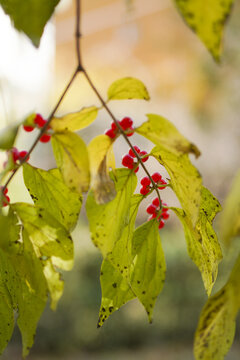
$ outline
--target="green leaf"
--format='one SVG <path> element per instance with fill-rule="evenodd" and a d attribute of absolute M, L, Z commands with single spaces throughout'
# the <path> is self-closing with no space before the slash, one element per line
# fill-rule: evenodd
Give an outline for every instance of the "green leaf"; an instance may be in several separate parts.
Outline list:
<path fill-rule="evenodd" d="M 208 300 L 201 313 L 195 336 L 194 347 L 194 352 L 196 360 L 223 360 L 231 346 L 234 338 L 236 323 L 236 319 L 240 306 L 240 292 L 239 288 L 240 270 L 240 256 L 239 256 L 229 279 L 225 286 L 212 297 Z"/>
<path fill-rule="evenodd" d="M 94 194 L 95 199 L 98 204 L 104 204 L 114 199 L 116 195 L 115 187 L 113 181 L 109 175 L 109 165 L 113 165 L 108 162 L 109 157 L 109 153 L 111 156 L 112 144 L 111 140 L 108 136 L 100 135 L 92 139 L 88 146 L 88 150 L 90 166 L 91 180 L 91 188 Z"/>
<path fill-rule="evenodd" d="M 108 260 L 103 260 L 100 277 L 102 293 L 102 299 L 101 306 L 99 314 L 98 327 L 102 326 L 106 320 L 113 312 L 117 310 L 127 302 L 136 297 L 132 291 L 128 282 L 126 278 L 124 278 L 118 270 L 114 268 Z"/>
<path fill-rule="evenodd" d="M 45 210 L 26 203 L 16 203 L 12 205 L 12 207 L 19 217 L 33 245 L 35 251 L 38 256 L 43 256 L 60 258 L 61 260 L 68 261 L 72 262 L 73 258 L 73 243 L 71 237 L 69 233 L 64 226 L 60 223 L 51 215 Z"/>
<path fill-rule="evenodd" d="M 136 132 L 145 137 L 152 142 L 157 145 L 164 146 L 167 150 L 178 153 L 176 154 L 193 153 L 196 157 L 200 156 L 200 152 L 198 148 L 194 144 L 189 142 L 176 128 L 172 123 L 163 117 L 155 114 L 147 114 L 148 120 L 135 130 Z"/>
<path fill-rule="evenodd" d="M 92 107 L 86 107 L 82 109 L 78 112 L 70 113 L 64 116 L 60 117 L 54 117 L 51 121 L 51 127 L 54 131 L 58 132 L 65 131 L 75 131 L 80 130 L 90 125 L 96 118 L 98 114 L 98 108 L 94 106 L 90 106 Z"/>
<path fill-rule="evenodd" d="M 20 226 L 18 225 L 18 221 L 17 217 L 10 208 L 9 211 L 8 216 L 6 216 L 0 215 L 0 235 L 1 233 L 0 242 L 0 248 L 6 252 L 9 253 L 15 253 L 19 251 L 21 245 L 20 242 L 18 242 L 20 234 Z"/>
<path fill-rule="evenodd" d="M 84 142 L 77 134 L 67 131 L 62 133 L 55 133 L 52 137 L 52 142 L 53 150 L 57 165 L 62 174 L 63 178 L 65 182 L 69 188 L 76 191 L 80 193 L 87 191 L 89 187 L 90 178 L 89 165 L 88 155 L 87 148 Z"/>
<path fill-rule="evenodd" d="M 17 125 L 13 126 L 9 126 L 0 131 L 0 149 L 3 150 L 8 150 L 12 148 L 15 142 L 17 135 L 19 126 Z"/>
<path fill-rule="evenodd" d="M 45 25 L 51 17 L 57 4 L 58 4 L 60 0 L 24 0 L 26 1 L 18 0 L 0 0 L 0 4 L 7 15 L 9 15 L 15 27 L 18 31 L 23 32 L 30 38 L 33 44 L 38 48 L 40 41 Z"/>
<path fill-rule="evenodd" d="M 163 146 L 157 146 L 153 148 L 151 153 L 166 169 L 171 179 L 170 183 L 173 190 L 177 196 L 181 204 L 183 209 L 188 217 L 192 221 L 193 225 L 196 223 L 198 217 L 201 198 L 201 191 L 202 181 L 201 176 L 197 169 L 191 163 L 187 154 L 178 154 L 169 150 Z"/>
<path fill-rule="evenodd" d="M 160 240 L 158 228 L 158 223 L 156 220 L 152 220 L 137 228 L 134 233 L 132 246 L 134 267 L 131 279 L 131 288 L 145 308 L 149 318 L 149 322 L 152 322 L 152 316 L 153 310 L 157 297 L 161 291 L 165 280 L 166 266 L 164 255 Z"/>
<path fill-rule="evenodd" d="M 76 224 L 81 209 L 82 197 L 78 193 L 71 191 L 67 185 L 63 181 L 58 169 L 47 171 L 36 168 L 28 164 L 24 164 L 23 167 L 24 182 L 35 204 L 49 212 L 53 216 L 63 225 L 69 230 L 73 229 Z"/>
<path fill-rule="evenodd" d="M 221 214 L 220 223 L 220 233 L 223 240 L 225 244 L 229 246 L 231 243 L 231 239 L 240 234 L 240 169 L 235 177 L 229 193 L 224 203 L 223 210 Z"/>
<path fill-rule="evenodd" d="M 86 209 L 89 222 L 92 240 L 96 247 L 98 247 L 104 258 L 112 251 L 116 243 L 121 237 L 124 229 L 129 220 L 129 214 L 131 201 L 131 197 L 136 187 L 137 180 L 134 172 L 127 169 L 117 169 L 116 172 L 115 186 L 117 193 L 116 197 L 111 202 L 101 205 L 97 204 L 92 191 L 89 192 L 86 205 Z"/>
<path fill-rule="evenodd" d="M 222 51 L 222 42 L 224 26 L 227 19 L 230 14 L 232 6 L 234 2 L 233 0 L 221 0 L 223 1 L 215 0 L 175 0 L 176 5 L 181 14 L 188 25 L 197 35 L 202 41 L 210 52 L 216 61 L 219 61 Z"/>
<path fill-rule="evenodd" d="M 113 100 L 134 99 L 140 99 L 149 100 L 150 98 L 147 90 L 144 84 L 139 80 L 135 78 L 130 77 L 126 77 L 118 80 L 112 83 L 108 90 L 108 100 Z"/>
<path fill-rule="evenodd" d="M 210 295 L 213 286 L 216 280 L 218 271 L 218 264 L 222 258 L 222 254 L 220 246 L 218 242 L 216 234 L 212 226 L 212 222 L 217 212 L 221 210 L 219 202 L 206 188 L 202 187 L 201 196 L 201 202 L 198 220 L 195 227 L 192 224 L 190 220 L 186 215 L 184 210 L 176 208 L 170 208 L 176 213 L 183 225 L 185 233 L 189 255 L 199 269 L 201 273 L 204 285 L 208 295 Z"/>
<path fill-rule="evenodd" d="M 18 294 L 18 311 L 19 315 L 17 321 L 22 337 L 23 349 L 23 357 L 27 356 L 28 353 L 34 342 L 37 324 L 45 307 L 47 299 L 47 288 L 45 279 L 42 270 L 42 265 L 39 259 L 35 255 L 33 251 L 32 245 L 27 235 L 24 230 L 23 234 L 24 248 L 24 256 L 17 256 L 12 260 L 13 262 L 21 284 L 21 295 Z"/>

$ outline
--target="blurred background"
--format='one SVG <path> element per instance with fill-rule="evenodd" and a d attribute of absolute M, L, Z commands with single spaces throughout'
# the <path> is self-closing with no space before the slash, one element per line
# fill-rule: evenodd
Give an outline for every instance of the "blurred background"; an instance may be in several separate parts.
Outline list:
<path fill-rule="evenodd" d="M 144 82 L 151 96 L 151 101 L 115 101 L 109 104 L 117 118 L 131 116 L 136 126 L 146 120 L 146 113 L 155 113 L 161 115 L 173 122 L 180 132 L 197 145 L 203 153 L 198 160 L 191 158 L 202 174 L 204 183 L 223 204 L 240 163 L 240 48 L 239 44 L 240 24 L 240 3 L 236 2 L 232 15 L 227 23 L 224 41 L 224 52 L 221 65 L 216 65 L 202 44 L 183 22 L 171 0 L 90 0 L 82 0 L 82 50 L 83 62 L 96 86 L 104 97 L 110 84 L 121 77 L 130 76 L 138 78 Z M 96 328 L 101 297 L 99 278 L 101 256 L 91 243 L 85 214 L 83 210 L 78 225 L 73 234 L 75 245 L 75 265 L 73 271 L 64 274 L 65 291 L 55 314 L 47 308 L 40 321 L 34 346 L 30 353 L 29 359 L 37 360 L 42 359 L 96 359 L 193 360 L 192 343 L 200 312 L 207 299 L 198 270 L 188 257 L 183 232 L 177 219 L 172 215 L 166 227 L 160 232 L 167 263 L 166 283 L 156 305 L 153 324 L 149 325 L 143 309 L 135 300 L 127 304 L 112 316 L 100 330 Z M 75 1 L 62 0 L 57 9 L 56 15 L 46 27 L 39 50 L 35 49 L 26 38 L 13 29 L 7 16 L 0 10 L 0 128 L 22 121 L 27 114 L 36 111 L 47 117 L 72 74 L 76 64 L 74 43 L 75 19 Z M 58 115 L 79 110 L 84 106 L 98 104 L 96 97 L 81 75 L 73 85 L 60 108 Z M 50 144 L 39 144 L 31 157 L 30 164 L 47 169 L 55 166 Z M 223 247 L 225 257 L 220 266 L 220 273 L 213 292 L 217 291 L 225 282 L 240 247 L 236 240 L 233 247 L 228 253 Z M 102 110 L 94 124 L 79 133 L 87 143 L 94 136 L 103 133 L 111 121 L 106 113 Z M 10 197 L 15 201 L 30 201 L 19 173 L 10 187 Z M 19 333 L 16 328 L 13 339 L 1 359 L 20 359 L 21 341 Z M 31 145 L 33 134 L 20 132 L 17 141 L 17 148 L 27 150 Z M 122 156 L 129 149 L 120 138 L 114 146 L 118 167 Z M 240 358 L 239 332 L 238 328 L 234 345 L 226 359 L 235 360 Z M 131 139 L 144 150 L 151 150 L 152 144 L 135 134 Z M 170 190 L 164 190 L 163 199 L 170 205 L 178 205 L 177 201 Z M 155 161 L 148 161 L 150 172 L 158 171 L 167 176 Z M 145 203 L 141 209 L 137 222 L 146 221 Z M 0 167 L 5 159 L 5 153 L 0 153 Z M 218 217 L 214 225 L 217 232 L 219 223 Z M 143 175 L 139 170 L 139 177 Z"/>

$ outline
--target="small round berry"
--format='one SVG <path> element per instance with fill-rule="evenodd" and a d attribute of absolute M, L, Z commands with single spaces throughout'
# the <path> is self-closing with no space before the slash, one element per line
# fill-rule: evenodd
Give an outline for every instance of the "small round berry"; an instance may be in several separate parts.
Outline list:
<path fill-rule="evenodd" d="M 129 155 L 133 157 L 137 157 L 136 156 L 132 149 L 129 150 Z M 133 146 L 135 150 L 139 155 L 140 151 L 140 150 L 138 146 Z"/>
<path fill-rule="evenodd" d="M 140 189 L 140 193 L 143 195 L 147 195 L 150 191 L 149 187 L 144 187 L 144 186 Z"/>
<path fill-rule="evenodd" d="M 152 178 L 155 183 L 158 183 L 162 178 L 163 177 L 159 174 L 161 173 L 155 172 L 156 173 L 152 174 Z"/>
<path fill-rule="evenodd" d="M 124 117 L 120 122 L 120 124 L 123 130 L 126 130 L 132 127 L 133 123 L 133 120 L 129 117 Z"/>
<path fill-rule="evenodd" d="M 45 143 L 49 142 L 51 138 L 51 135 L 49 134 L 43 134 L 40 138 L 40 142 Z"/>
<path fill-rule="evenodd" d="M 170 215 L 169 214 L 168 212 L 163 212 L 162 214 L 162 218 L 166 220 L 168 219 Z"/>
<path fill-rule="evenodd" d="M 134 128 L 133 127 L 129 127 L 126 132 L 126 135 L 129 137 L 133 135 L 134 133 Z"/>
<path fill-rule="evenodd" d="M 19 154 L 19 159 L 21 160 L 25 158 L 25 157 L 28 153 L 28 152 L 24 150 L 25 151 L 20 151 Z M 29 160 L 30 156 L 28 156 L 26 160 L 27 162 Z"/>
<path fill-rule="evenodd" d="M 38 125 L 38 127 L 42 128 L 45 124 L 47 121 L 43 119 L 43 118 L 40 114 L 36 114 L 34 121 L 34 123 Z"/>
<path fill-rule="evenodd" d="M 129 168 L 130 169 L 132 169 L 134 166 L 134 160 L 129 154 L 125 154 L 127 155 L 123 156 L 122 161 L 122 165 Z"/>
<path fill-rule="evenodd" d="M 115 132 L 111 129 L 109 129 L 105 131 L 105 135 L 109 136 L 111 139 L 114 139 L 116 136 Z"/>
<path fill-rule="evenodd" d="M 159 189 L 162 190 L 160 189 L 165 189 L 166 185 L 167 185 L 167 182 L 165 180 L 161 179 L 158 183 L 160 186 L 158 186 Z M 165 186 L 163 186 L 164 184 Z"/>
<path fill-rule="evenodd" d="M 146 210 L 148 214 L 155 214 L 156 213 L 157 207 L 155 206 L 156 205 L 150 204 L 147 208 Z"/>
<path fill-rule="evenodd" d="M 165 224 L 164 220 L 161 219 L 159 223 L 159 224 L 158 228 L 161 229 L 163 228 Z"/>
<path fill-rule="evenodd" d="M 6 189 L 3 191 L 4 196 L 5 195 L 8 193 L 8 188 L 4 188 Z"/>
<path fill-rule="evenodd" d="M 156 206 L 157 207 L 160 205 L 159 200 L 159 198 L 157 197 L 153 199 L 152 204 Z"/>
<path fill-rule="evenodd" d="M 140 182 L 142 186 L 149 186 L 151 183 L 151 179 L 150 181 L 149 177 L 145 176 L 147 177 L 143 177 Z"/>
<path fill-rule="evenodd" d="M 9 205 L 10 201 L 9 195 L 8 197 L 7 194 L 4 198 L 3 203 L 2 201 L 2 206 L 5 207 Z"/>
<path fill-rule="evenodd" d="M 112 122 L 111 124 L 111 128 L 115 133 L 116 129 L 118 132 L 117 124 L 116 126 L 115 122 Z"/>
<path fill-rule="evenodd" d="M 136 173 L 137 173 L 139 169 L 139 165 L 134 171 Z"/>
<path fill-rule="evenodd" d="M 32 132 L 34 129 L 34 127 L 26 125 L 23 125 L 23 129 L 27 132 Z"/>
<path fill-rule="evenodd" d="M 12 148 L 11 152 L 12 154 L 13 162 L 16 163 L 16 162 L 19 158 L 19 150 L 18 152 L 17 148 L 13 147 L 15 148 Z"/>
<path fill-rule="evenodd" d="M 149 158 L 149 156 L 145 156 L 147 157 L 144 156 L 148 154 L 147 153 L 146 151 L 141 151 L 139 155 L 142 157 L 142 162 L 146 162 Z"/>

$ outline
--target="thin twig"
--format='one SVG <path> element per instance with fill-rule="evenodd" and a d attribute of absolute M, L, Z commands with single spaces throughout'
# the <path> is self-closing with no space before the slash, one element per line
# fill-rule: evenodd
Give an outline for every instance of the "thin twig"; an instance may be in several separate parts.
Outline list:
<path fill-rule="evenodd" d="M 76 0 L 76 31 L 75 35 L 76 41 L 76 50 L 78 65 L 78 71 L 82 71 L 82 66 L 81 51 L 80 42 L 81 34 L 80 30 L 81 12 L 81 2 L 80 0 Z"/>

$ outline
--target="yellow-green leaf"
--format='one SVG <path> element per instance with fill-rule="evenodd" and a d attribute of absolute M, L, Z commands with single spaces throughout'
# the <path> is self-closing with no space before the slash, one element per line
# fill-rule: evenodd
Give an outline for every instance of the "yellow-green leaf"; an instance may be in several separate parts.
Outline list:
<path fill-rule="evenodd" d="M 44 209 L 29 204 L 23 203 L 17 203 L 12 205 L 13 210 L 17 213 L 33 245 L 35 251 L 38 256 L 56 257 L 67 261 L 73 261 L 73 243 L 70 235 L 66 228 Z"/>
<path fill-rule="evenodd" d="M 140 99 L 149 100 L 150 98 L 147 90 L 144 84 L 139 80 L 135 78 L 130 77 L 126 77 L 118 80 L 112 83 L 108 90 L 108 99 L 111 100 L 133 99 Z"/>
<path fill-rule="evenodd" d="M 103 204 L 108 202 L 112 200 L 116 195 L 115 187 L 113 180 L 109 177 L 108 159 L 108 155 L 111 151 L 112 147 L 112 143 L 111 139 L 107 136 L 103 135 L 99 135 L 92 140 L 88 146 L 88 150 L 90 166 L 91 180 L 91 188 L 94 194 L 96 202 L 99 204 Z"/>
<path fill-rule="evenodd" d="M 226 21 L 230 13 L 234 0 L 175 0 L 176 5 L 184 19 L 188 25 L 197 35 L 202 41 L 210 52 L 216 61 L 219 61 L 222 51 L 222 43 L 224 27 Z"/>
<path fill-rule="evenodd" d="M 86 107 L 77 112 L 67 114 L 61 117 L 54 117 L 51 121 L 51 127 L 54 131 L 58 132 L 65 131 L 75 131 L 80 130 L 90 125 L 96 118 L 98 114 L 98 108 L 94 106 L 90 106 L 92 107 Z"/>
<path fill-rule="evenodd" d="M 28 164 L 24 164 L 23 167 L 24 182 L 35 204 L 43 208 L 47 211 L 69 230 L 74 228 L 78 219 L 82 202 L 82 196 L 73 191 L 64 183 L 60 173 L 57 168 L 49 171 L 36 168 Z"/>
<path fill-rule="evenodd" d="M 212 226 L 212 222 L 217 212 L 221 210 L 220 204 L 214 196 L 206 188 L 202 187 L 201 196 L 201 202 L 199 215 L 195 228 L 192 224 L 190 220 L 186 215 L 184 210 L 176 208 L 171 208 L 176 213 L 183 225 L 185 233 L 189 255 L 199 269 L 201 273 L 204 285 L 208 295 L 210 295 L 213 286 L 216 280 L 218 271 L 218 264 L 222 258 L 222 252 L 215 232 Z"/>
<path fill-rule="evenodd" d="M 220 223 L 220 231 L 221 237 L 226 245 L 230 245 L 232 238 L 240 234 L 240 169 L 234 179 L 234 180 L 229 193 L 224 203 L 223 210 L 221 214 Z"/>
<path fill-rule="evenodd" d="M 131 288 L 145 308 L 149 318 L 149 322 L 152 322 L 152 316 L 153 310 L 157 297 L 161 291 L 165 280 L 166 266 L 164 255 L 161 244 L 159 235 L 158 224 L 157 220 L 152 220 L 137 228 L 134 233 L 132 247 L 132 254 L 134 266 L 131 278 Z"/>
<path fill-rule="evenodd" d="M 53 150 L 57 165 L 62 174 L 64 180 L 70 189 L 74 190 L 80 193 L 87 191 L 89 187 L 90 178 L 89 165 L 88 155 L 87 148 L 83 140 L 76 134 L 71 132 L 66 131 L 62 133 L 55 133 L 52 137 L 52 142 Z"/>
<path fill-rule="evenodd" d="M 229 279 L 225 286 L 212 297 L 208 300 L 201 313 L 195 336 L 194 347 L 194 353 L 196 360 L 223 360 L 231 346 L 234 338 L 236 323 L 236 319 L 240 306 L 240 289 L 239 285 L 240 273 L 240 256 L 239 256 Z"/>
<path fill-rule="evenodd" d="M 175 152 L 169 150 L 163 146 L 157 146 L 153 148 L 151 153 L 166 169 L 171 179 L 170 183 L 173 190 L 177 196 L 181 204 L 183 209 L 188 217 L 192 221 L 193 225 L 196 223 L 198 217 L 200 204 L 201 200 L 201 191 L 202 181 L 201 176 L 198 170 L 191 163 L 187 154 L 178 154 Z"/>
<path fill-rule="evenodd" d="M 113 249 L 116 243 L 121 237 L 124 229 L 129 220 L 129 214 L 132 195 L 136 187 L 137 180 L 136 179 L 136 175 L 131 171 L 127 169 L 118 169 L 116 172 L 115 186 L 117 194 L 113 200 L 106 204 L 101 205 L 97 204 L 94 195 L 92 191 L 90 191 L 87 199 L 86 208 L 93 243 L 98 247 L 104 257 L 106 257 Z"/>
<path fill-rule="evenodd" d="M 200 155 L 200 151 L 194 144 L 189 142 L 176 128 L 172 123 L 163 117 L 159 115 L 153 114 L 147 114 L 148 120 L 135 130 L 136 132 L 145 137 L 157 145 L 163 146 L 170 151 L 175 152 L 178 154 L 185 153 L 193 153 L 197 157 Z"/>

